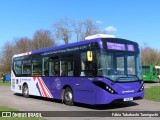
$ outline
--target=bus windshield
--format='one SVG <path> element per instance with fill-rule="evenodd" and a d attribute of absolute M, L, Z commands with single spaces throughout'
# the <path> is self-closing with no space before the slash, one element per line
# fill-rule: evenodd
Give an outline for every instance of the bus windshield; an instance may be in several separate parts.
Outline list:
<path fill-rule="evenodd" d="M 141 79 L 141 77 L 139 73 L 138 74 L 140 68 L 138 62 L 139 64 L 139 56 L 136 54 L 127 53 L 121 52 L 113 52 L 103 51 L 99 51 L 98 54 L 98 76 L 106 77 L 113 81 L 117 82 L 121 82 L 136 81 L 140 79 Z"/>

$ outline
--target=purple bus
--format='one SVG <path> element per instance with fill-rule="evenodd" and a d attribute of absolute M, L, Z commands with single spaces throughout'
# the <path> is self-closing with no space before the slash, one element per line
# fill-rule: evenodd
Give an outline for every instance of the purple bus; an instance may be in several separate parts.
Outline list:
<path fill-rule="evenodd" d="M 59 46 L 46 48 L 16 55 L 14 55 L 12 60 L 11 81 L 11 90 L 17 93 L 21 93 L 24 97 L 29 97 L 29 95 L 39 96 L 48 98 L 59 99 L 63 102 L 68 105 L 72 105 L 76 102 L 94 105 L 99 104 L 108 104 L 112 102 L 119 101 L 130 101 L 138 99 L 143 99 L 144 95 L 144 83 L 142 79 L 141 74 L 140 53 L 138 44 L 135 42 L 110 36 L 102 35 L 95 36 L 87 37 L 84 41 Z"/>

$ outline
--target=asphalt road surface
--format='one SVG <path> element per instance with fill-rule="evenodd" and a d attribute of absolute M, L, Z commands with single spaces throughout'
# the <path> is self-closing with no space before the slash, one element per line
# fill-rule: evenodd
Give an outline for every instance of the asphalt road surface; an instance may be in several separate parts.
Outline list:
<path fill-rule="evenodd" d="M 10 90 L 10 86 L 0 86 L 0 106 L 6 106 L 10 107 L 15 108 L 21 111 L 86 111 L 86 115 L 87 114 L 91 111 L 100 111 L 104 112 L 115 111 L 160 111 L 160 102 L 155 102 L 147 100 L 140 100 L 127 102 L 110 104 L 108 105 L 102 105 L 94 106 L 76 103 L 76 105 L 74 106 L 68 106 L 61 103 L 61 101 L 49 99 L 46 99 L 38 97 L 31 96 L 30 98 L 24 98 L 22 95 L 16 94 Z M 76 120 L 104 120 L 108 119 L 113 120 L 122 120 L 126 119 L 126 120 L 130 119 L 137 120 L 147 120 L 154 119 L 152 120 L 159 119 L 159 117 L 115 117 L 56 117 L 50 118 L 52 117 L 48 117 L 44 119 L 53 120 Z"/>

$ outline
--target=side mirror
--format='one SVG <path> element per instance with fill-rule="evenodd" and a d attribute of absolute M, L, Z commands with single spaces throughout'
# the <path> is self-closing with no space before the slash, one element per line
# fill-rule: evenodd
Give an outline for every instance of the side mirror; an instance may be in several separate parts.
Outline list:
<path fill-rule="evenodd" d="M 87 61 L 93 61 L 93 58 L 92 51 L 87 51 Z"/>

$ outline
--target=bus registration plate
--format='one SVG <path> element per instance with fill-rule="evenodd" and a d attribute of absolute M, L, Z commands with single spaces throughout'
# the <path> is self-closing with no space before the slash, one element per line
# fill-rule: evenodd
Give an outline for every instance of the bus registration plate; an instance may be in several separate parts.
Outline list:
<path fill-rule="evenodd" d="M 129 97 L 131 98 L 124 98 L 124 101 L 132 101 L 133 99 L 133 97 Z"/>

